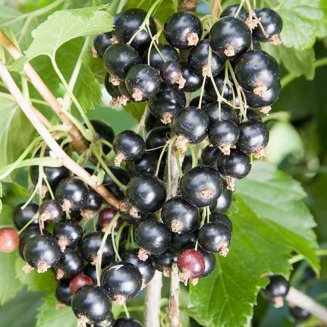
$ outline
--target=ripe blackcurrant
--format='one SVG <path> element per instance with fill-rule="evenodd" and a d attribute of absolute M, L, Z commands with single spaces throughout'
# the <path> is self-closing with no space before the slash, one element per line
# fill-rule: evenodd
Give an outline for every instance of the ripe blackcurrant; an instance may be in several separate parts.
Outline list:
<path fill-rule="evenodd" d="M 275 305 L 277 308 L 282 306 L 283 304 L 283 300 L 286 296 L 288 293 L 290 286 L 289 282 L 282 276 L 280 275 L 272 275 L 268 277 L 270 281 L 270 282 L 267 287 L 263 290 L 263 294 L 266 298 L 271 299 L 274 301 Z"/>
<path fill-rule="evenodd" d="M 156 69 L 147 65 L 143 64 L 139 64 L 132 67 L 128 72 L 125 81 L 127 89 L 133 99 L 137 102 L 146 100 L 150 97 L 155 95 L 159 90 L 161 82 L 160 83 L 160 78 L 159 74 Z"/>
<path fill-rule="evenodd" d="M 259 114 L 255 110 L 251 109 L 247 109 L 246 112 L 246 117 L 248 120 L 252 120 L 261 122 L 262 120 Z M 240 119 L 240 123 L 242 123 L 242 119 Z"/>
<path fill-rule="evenodd" d="M 274 58 L 264 51 L 260 50 L 250 50 L 241 56 L 238 61 L 235 67 L 235 74 L 238 81 L 242 87 L 246 90 L 254 93 L 263 97 L 267 91 L 272 87 L 275 82 L 279 80 L 279 69 L 278 64 Z"/>
<path fill-rule="evenodd" d="M 214 52 L 215 52 L 221 57 L 227 59 L 232 59 L 244 52 L 250 47 L 251 41 L 251 32 L 248 26 L 242 21 L 234 17 L 227 16 L 221 19 L 213 25 L 210 31 L 210 44 Z"/>
<path fill-rule="evenodd" d="M 49 167 L 43 166 L 43 171 L 46 177 L 48 182 L 52 189 L 55 189 L 61 180 L 65 178 L 69 177 L 70 173 L 68 169 L 64 166 L 60 167 Z M 39 166 L 32 166 L 30 170 L 30 174 L 32 183 L 35 185 L 37 184 L 39 176 Z"/>
<path fill-rule="evenodd" d="M 154 96 L 150 98 L 148 104 L 149 104 L 149 108 L 153 115 L 159 119 L 160 119 L 162 123 L 167 124 L 171 123 L 172 119 L 176 116 L 176 114 L 185 108 L 186 101 L 184 92 L 180 90 L 176 87 L 172 85 L 163 85 L 160 91 Z"/>
<path fill-rule="evenodd" d="M 94 215 L 94 213 L 100 209 L 102 205 L 103 201 L 102 197 L 96 192 L 95 191 L 90 189 L 88 193 L 88 196 L 85 204 L 82 209 L 82 216 L 87 218 L 90 217 L 92 218 Z"/>
<path fill-rule="evenodd" d="M 96 36 L 93 43 L 94 48 L 96 51 L 97 54 L 101 59 L 106 49 L 110 46 L 111 46 L 112 42 L 113 41 L 115 37 L 112 32 L 108 32 Z"/>
<path fill-rule="evenodd" d="M 227 7 L 222 11 L 220 16 L 221 18 L 224 17 L 228 16 L 235 17 L 245 22 L 248 16 L 248 14 L 244 8 L 242 6 L 241 9 L 239 4 L 232 4 Z"/>
<path fill-rule="evenodd" d="M 108 295 L 105 290 L 101 287 L 97 286 L 92 286 L 88 285 L 79 289 L 73 297 L 72 302 L 72 308 L 74 313 L 78 319 L 80 325 L 99 323 L 107 319 L 111 314 L 111 304 Z"/>
<path fill-rule="evenodd" d="M 120 84 L 124 84 L 125 83 L 121 83 L 118 85 L 116 85 L 112 84 L 111 79 L 109 73 L 106 73 L 104 81 L 104 85 L 106 89 L 106 90 L 110 96 L 114 99 L 116 99 L 122 95 L 122 94 L 119 89 L 119 88 Z"/>
<path fill-rule="evenodd" d="M 210 126 L 209 133 L 209 139 L 212 145 L 217 147 L 226 155 L 230 155 L 230 148 L 235 145 L 238 140 L 240 133 L 240 131 L 238 127 L 233 121 L 229 120 L 225 120 L 221 121 L 218 121 L 214 124 Z"/>
<path fill-rule="evenodd" d="M 205 270 L 205 262 L 202 253 L 193 249 L 187 249 L 179 254 L 177 261 L 177 263 L 180 273 L 179 275 L 181 279 L 186 285 L 190 279 L 194 283 L 197 281 L 194 281 L 202 276 Z"/>
<path fill-rule="evenodd" d="M 202 76 L 197 74 L 186 64 L 182 64 L 182 75 L 185 81 L 185 83 L 183 89 L 184 92 L 194 92 L 201 88 L 202 82 L 203 84 L 203 78 Z"/>
<path fill-rule="evenodd" d="M 138 209 L 143 212 L 155 212 L 161 208 L 166 198 L 166 191 L 163 183 L 156 178 L 145 174 L 142 174 L 133 178 L 132 178 L 127 187 L 126 191 L 126 195 L 130 203 Z"/>
<path fill-rule="evenodd" d="M 168 250 L 163 253 L 159 255 L 155 256 L 152 256 L 151 258 L 156 269 L 164 273 L 164 276 L 169 277 L 171 271 L 171 267 L 174 262 L 177 262 L 177 256 L 169 250 Z"/>
<path fill-rule="evenodd" d="M 109 143 L 111 144 L 113 142 L 115 134 L 113 129 L 111 125 L 108 123 L 104 121 L 100 120 L 92 120 L 90 121 L 95 131 L 95 137 L 98 139 L 103 139 Z M 110 152 L 111 148 L 107 145 L 103 145 L 102 148 L 104 153 L 107 154 Z"/>
<path fill-rule="evenodd" d="M 41 221 L 50 221 L 55 222 L 59 220 L 62 216 L 63 214 L 63 210 L 59 201 L 55 200 L 44 200 L 40 206 L 39 211 L 39 217 Z"/>
<path fill-rule="evenodd" d="M 208 130 L 209 126 L 209 118 L 205 112 L 195 107 L 189 107 L 184 110 L 178 114 L 175 118 L 173 122 L 173 129 L 178 137 L 176 144 L 178 147 L 182 147 L 188 142 L 195 144 L 199 143 L 204 140 L 207 135 Z"/>
<path fill-rule="evenodd" d="M 39 235 L 32 238 L 26 240 L 26 242 L 23 253 L 24 257 L 28 264 L 34 268 L 36 268 L 39 273 L 42 273 L 48 270 L 48 268 L 54 267 L 59 261 L 61 257 L 61 251 L 59 246 L 56 240 L 53 236 L 49 235 Z"/>
<path fill-rule="evenodd" d="M 224 67 L 225 60 L 220 57 L 214 53 L 212 53 L 211 58 L 211 67 L 209 67 L 209 57 L 210 45 L 208 40 L 204 40 L 199 42 L 197 46 L 192 49 L 189 55 L 188 61 L 189 65 L 195 73 L 201 76 L 211 76 L 209 75 L 216 76 L 221 72 Z"/>
<path fill-rule="evenodd" d="M 140 290 L 142 286 L 142 277 L 140 272 L 138 268 L 131 263 L 123 262 L 118 262 L 105 268 L 102 273 L 101 278 L 101 284 L 104 288 L 109 294 L 110 298 L 117 304 L 121 304 L 136 296 Z"/>
<path fill-rule="evenodd" d="M 228 120 L 238 123 L 238 117 L 236 111 L 231 107 L 227 105 L 222 104 L 220 107 L 216 104 L 208 104 L 203 107 L 204 112 L 205 111 L 209 118 L 210 122 L 210 124 L 214 124 L 219 121 L 223 121 Z"/>
<path fill-rule="evenodd" d="M 170 45 L 179 49 L 185 49 L 198 43 L 202 35 L 203 30 L 202 25 L 200 19 L 196 15 L 186 12 L 180 12 L 172 15 L 167 21 L 164 26 L 164 34 L 166 39 Z"/>
<path fill-rule="evenodd" d="M 267 128 L 263 122 L 253 120 L 249 120 L 239 125 L 239 129 L 240 133 L 239 138 L 237 144 L 237 148 L 244 153 L 249 154 L 253 153 L 259 158 L 264 156 L 264 150 L 269 140 L 269 132 Z"/>
<path fill-rule="evenodd" d="M 70 281 L 68 280 L 60 280 L 56 288 L 55 293 L 56 297 L 59 302 L 69 306 L 71 305 L 72 298 L 72 294 L 69 287 Z"/>
<path fill-rule="evenodd" d="M 186 232 L 190 232 L 194 231 L 199 228 L 199 218 L 198 209 L 189 203 L 181 197 L 177 196 L 179 197 L 174 197 L 165 202 L 162 208 L 161 217 L 163 222 L 172 232 L 177 233 Z"/>
<path fill-rule="evenodd" d="M 80 250 L 85 260 L 94 264 L 99 260 L 98 256 L 98 252 L 100 248 L 102 240 L 104 234 L 101 232 L 94 232 L 85 236 L 82 240 L 80 246 Z M 108 264 L 112 258 L 114 254 L 113 246 L 112 243 L 111 238 L 108 238 L 105 243 L 103 248 L 102 257 L 102 265 Z"/>
<path fill-rule="evenodd" d="M 58 280 L 63 279 L 70 279 L 72 278 L 83 271 L 83 258 L 81 254 L 76 250 L 67 248 L 63 253 L 59 261 L 55 266 L 54 268 L 56 273 L 56 277 Z"/>
<path fill-rule="evenodd" d="M 159 44 L 157 47 L 153 46 L 152 45 L 151 51 L 149 56 L 149 49 L 144 53 L 143 58 L 143 63 L 148 63 L 148 58 L 150 61 L 150 66 L 156 69 L 160 70 L 162 66 L 165 62 L 178 61 L 179 61 L 179 55 L 176 49 L 173 47 L 169 45 L 163 45 Z M 161 52 L 158 52 L 158 48 L 159 50 Z"/>
<path fill-rule="evenodd" d="M 146 174 L 152 176 L 155 174 L 157 165 L 157 161 L 156 157 L 153 153 L 149 152 L 145 152 L 141 158 L 135 161 L 127 161 L 126 164 L 126 169 L 128 173 L 132 176 L 137 176 L 141 174 Z"/>
<path fill-rule="evenodd" d="M 196 237 L 194 233 L 182 233 L 178 234 L 173 232 L 170 246 L 169 250 L 175 254 L 178 254 L 183 250 L 191 248 L 194 248 L 196 240 Z"/>
<path fill-rule="evenodd" d="M 152 152 L 156 154 L 160 154 L 161 150 L 160 147 L 164 146 L 169 139 L 170 129 L 168 126 L 160 126 L 162 127 L 157 127 L 151 130 L 148 134 L 146 141 L 146 148 L 149 149 L 158 149 L 150 152 Z"/>
<path fill-rule="evenodd" d="M 212 212 L 209 217 L 210 224 L 211 223 L 215 223 L 224 224 L 231 232 L 233 231 L 233 227 L 232 222 L 228 217 L 227 215 L 221 213 L 213 212 Z"/>
<path fill-rule="evenodd" d="M 179 62 L 173 61 L 175 62 L 166 62 L 161 66 L 160 73 L 161 79 L 162 79 L 164 83 L 178 86 L 179 89 L 183 89 L 185 85 L 186 81 L 183 77 L 183 71 L 182 66 Z"/>
<path fill-rule="evenodd" d="M 104 177 L 103 185 L 116 197 L 120 200 L 124 198 L 124 194 L 120 188 L 113 180 L 110 175 L 106 173 Z M 130 178 L 127 172 L 123 169 L 119 167 L 113 166 L 108 166 L 111 172 L 123 185 L 127 185 L 130 179 Z"/>
<path fill-rule="evenodd" d="M 129 130 L 125 130 L 118 134 L 115 138 L 113 143 L 113 147 L 116 154 L 115 163 L 118 167 L 122 160 L 137 160 L 141 158 L 145 150 L 145 143 L 141 136 L 133 131 Z"/>
<path fill-rule="evenodd" d="M 218 252 L 220 255 L 225 256 L 227 255 L 229 250 L 228 248 L 231 238 L 231 231 L 225 224 L 218 222 L 213 223 L 207 223 L 202 226 L 199 232 L 198 239 L 200 245 L 205 251 L 214 252 Z"/>
<path fill-rule="evenodd" d="M 19 244 L 20 239 L 18 234 L 14 229 L 10 228 L 1 228 L 0 231 L 0 252 L 9 253 L 10 253 L 16 250 Z"/>
<path fill-rule="evenodd" d="M 221 194 L 222 190 L 222 181 L 220 175 L 218 171 L 210 167 L 202 166 L 197 166 L 185 174 L 182 178 L 180 182 L 180 190 L 183 197 L 192 204 L 198 207 L 203 207 L 213 205 L 218 198 Z"/>
<path fill-rule="evenodd" d="M 113 208 L 103 208 L 99 213 L 97 224 L 97 230 L 100 231 L 104 231 L 109 224 L 115 216 L 117 212 L 117 210 Z"/>
<path fill-rule="evenodd" d="M 55 225 L 54 230 L 54 237 L 56 238 L 61 249 L 63 252 L 67 247 L 71 248 L 75 248 L 77 246 L 83 235 L 83 229 L 81 225 L 76 222 L 72 221 L 63 221 L 65 222 L 60 222 Z"/>
<path fill-rule="evenodd" d="M 190 105 L 190 106 L 201 107 L 202 107 L 208 104 L 212 103 L 212 100 L 205 92 L 202 98 L 201 105 L 200 104 L 200 97 L 195 97 L 195 98 L 191 100 Z"/>
<path fill-rule="evenodd" d="M 205 264 L 205 268 L 203 273 L 201 277 L 202 278 L 208 276 L 214 269 L 216 265 L 216 259 L 214 255 L 212 253 L 204 251 L 200 251 L 203 257 Z"/>
<path fill-rule="evenodd" d="M 95 266 L 91 264 L 87 264 L 84 266 L 83 273 L 83 274 L 92 279 L 94 285 L 95 284 L 96 286 L 97 282 L 97 277 L 96 266 Z"/>
<path fill-rule="evenodd" d="M 55 194 L 57 199 L 61 204 L 65 212 L 66 211 L 73 210 L 78 210 L 82 209 L 86 202 L 88 195 L 88 189 L 85 183 L 81 180 L 77 178 L 68 178 L 61 181 L 58 186 Z"/>
<path fill-rule="evenodd" d="M 38 226 L 30 226 L 24 230 L 20 235 L 19 245 L 18 248 L 19 254 L 24 260 L 24 258 L 23 254 L 26 243 L 27 240 L 39 235 L 41 235 L 40 227 Z M 45 231 L 43 231 L 44 234 L 48 233 Z"/>
<path fill-rule="evenodd" d="M 233 84 L 229 81 L 224 82 L 225 79 L 224 76 L 218 75 L 218 76 L 214 77 L 214 83 L 217 89 L 221 96 L 230 101 L 233 97 Z M 215 88 L 211 79 L 207 79 L 205 86 L 205 90 L 212 101 L 214 103 L 218 102 L 217 101 L 217 93 Z"/>
<path fill-rule="evenodd" d="M 17 229 L 22 229 L 27 223 L 32 222 L 28 225 L 31 226 L 38 226 L 38 220 L 36 214 L 37 216 L 38 208 L 39 208 L 37 204 L 33 203 L 29 203 L 28 205 L 23 208 L 25 204 L 23 203 L 19 203 L 15 208 L 13 214 L 13 222 Z M 35 219 L 32 218 L 35 217 Z"/>
<path fill-rule="evenodd" d="M 79 274 L 77 275 L 71 279 L 69 286 L 69 288 L 72 294 L 74 294 L 78 291 L 77 290 L 87 285 L 93 285 L 93 282 L 91 278 L 83 274 Z"/>
<path fill-rule="evenodd" d="M 145 122 L 145 130 L 148 132 L 153 129 L 157 127 L 163 126 L 162 122 L 153 115 L 149 109 L 146 115 Z"/>
<path fill-rule="evenodd" d="M 213 146 L 207 145 L 203 150 L 201 156 L 201 161 L 203 165 L 212 167 L 213 168 L 217 169 L 217 162 L 218 160 L 223 154 L 219 149 Z"/>
<path fill-rule="evenodd" d="M 103 63 L 106 70 L 110 73 L 111 77 L 110 81 L 114 84 L 119 84 L 120 80 L 124 80 L 130 68 L 135 65 L 140 63 L 141 59 L 138 52 L 131 46 L 127 44 L 118 43 L 112 45 L 108 48 L 106 50 L 103 56 Z"/>
<path fill-rule="evenodd" d="M 142 327 L 141 323 L 134 319 L 130 318 L 118 318 L 120 319 L 116 320 L 113 327 Z"/>
<path fill-rule="evenodd" d="M 229 190 L 228 190 L 226 186 L 224 186 L 221 194 L 217 200 L 216 204 L 210 207 L 211 211 L 213 212 L 222 213 L 228 210 L 231 204 L 232 200 L 232 192 Z"/>
<path fill-rule="evenodd" d="M 142 260 L 146 260 L 149 254 L 159 255 L 166 251 L 170 245 L 171 237 L 171 233 L 167 227 L 162 223 L 153 219 L 148 219 L 139 224 L 136 228 L 135 233 L 135 240 L 137 244 L 141 247 L 141 251 L 139 253 L 139 258 Z"/>
<path fill-rule="evenodd" d="M 304 321 L 310 318 L 311 314 L 305 309 L 301 308 L 297 306 L 291 306 L 289 303 L 289 311 L 292 317 L 293 317 L 298 321 Z"/>

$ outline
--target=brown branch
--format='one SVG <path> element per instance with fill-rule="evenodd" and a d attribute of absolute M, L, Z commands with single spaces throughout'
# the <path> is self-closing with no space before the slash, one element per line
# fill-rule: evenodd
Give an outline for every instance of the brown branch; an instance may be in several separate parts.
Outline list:
<path fill-rule="evenodd" d="M 195 0 L 179 0 L 178 3 L 178 11 L 183 11 L 194 12 L 196 11 L 197 3 L 199 1 Z"/>
<path fill-rule="evenodd" d="M 219 14 L 220 6 L 220 5 L 222 1 L 223 0 L 213 0 L 212 3 L 211 10 L 211 14 L 213 17 L 213 19 L 217 18 Z"/>
<path fill-rule="evenodd" d="M 180 284 L 177 265 L 174 263 L 172 266 L 171 275 L 170 290 L 169 301 L 168 312 L 170 323 L 170 327 L 181 327 L 181 323 L 179 317 L 179 302 Z"/>
<path fill-rule="evenodd" d="M 99 186 L 91 177 L 91 175 L 68 156 L 55 140 L 47 129 L 41 122 L 38 116 L 30 103 L 23 95 L 10 74 L 8 70 L 0 59 L 0 76 L 9 91 L 23 111 L 28 119 L 51 150 L 55 158 L 59 159 L 64 166 L 86 183 L 100 195 L 110 204 L 115 208 L 119 208 L 119 201 L 102 185 Z"/>
<path fill-rule="evenodd" d="M 46 101 L 56 114 L 61 121 L 69 128 L 69 133 L 72 139 L 72 145 L 75 150 L 79 153 L 84 152 L 88 146 L 86 141 L 83 137 L 79 131 L 73 124 L 69 118 L 62 109 L 62 106 L 54 95 L 43 81 L 39 75 L 35 70 L 30 63 L 26 63 L 23 70 L 25 74 L 32 84 L 42 97 Z M 0 30 L 0 43 L 14 59 L 22 58 L 22 54 L 6 35 Z"/>

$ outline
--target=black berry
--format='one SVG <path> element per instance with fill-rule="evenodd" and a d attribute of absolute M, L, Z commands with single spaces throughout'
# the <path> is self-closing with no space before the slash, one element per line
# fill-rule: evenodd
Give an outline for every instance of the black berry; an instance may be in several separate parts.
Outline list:
<path fill-rule="evenodd" d="M 73 248 L 77 246 L 83 235 L 83 229 L 81 225 L 76 222 L 72 221 L 63 221 L 65 222 L 60 222 L 55 225 L 54 230 L 54 236 L 57 240 L 60 247 L 62 251 L 64 251 L 66 247 Z"/>
<path fill-rule="evenodd" d="M 162 66 L 165 62 L 175 61 L 179 61 L 179 55 L 176 49 L 173 47 L 169 45 L 163 45 L 159 44 L 157 47 L 153 46 L 152 45 L 151 51 L 149 56 L 149 49 L 147 50 L 143 56 L 143 63 L 144 63 L 148 64 L 148 60 L 150 60 L 150 64 L 149 65 L 154 68 L 160 70 Z M 158 52 L 157 48 L 158 48 L 160 52 Z"/>
<path fill-rule="evenodd" d="M 38 222 L 37 215 L 36 217 L 39 208 L 37 204 L 33 203 L 29 203 L 26 207 L 24 203 L 19 203 L 15 208 L 13 212 L 13 220 L 14 224 L 17 229 L 21 229 L 28 223 L 30 223 L 29 226 L 38 226 Z M 35 217 L 34 219 L 32 218 Z"/>

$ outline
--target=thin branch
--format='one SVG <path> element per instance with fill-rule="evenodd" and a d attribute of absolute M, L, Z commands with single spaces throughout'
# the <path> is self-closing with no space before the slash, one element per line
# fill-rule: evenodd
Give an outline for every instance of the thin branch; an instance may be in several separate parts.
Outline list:
<path fill-rule="evenodd" d="M 197 3 L 199 1 L 195 0 L 179 0 L 178 3 L 178 11 L 185 11 L 194 12 L 196 11 Z"/>
<path fill-rule="evenodd" d="M 170 327 L 181 327 L 181 323 L 179 317 L 179 303 L 180 283 L 178 273 L 178 268 L 176 264 L 173 264 L 172 267 L 171 273 L 170 290 L 169 301 L 168 312 L 170 324 Z"/>
<path fill-rule="evenodd" d="M 6 86 L 31 123 L 51 150 L 55 158 L 60 159 L 63 165 L 86 183 L 100 195 L 110 204 L 115 208 L 119 208 L 119 201 L 102 185 L 99 186 L 92 178 L 90 174 L 69 157 L 58 144 L 44 125 L 42 124 L 29 101 L 27 101 L 16 84 L 3 62 L 0 59 L 0 76 Z"/>

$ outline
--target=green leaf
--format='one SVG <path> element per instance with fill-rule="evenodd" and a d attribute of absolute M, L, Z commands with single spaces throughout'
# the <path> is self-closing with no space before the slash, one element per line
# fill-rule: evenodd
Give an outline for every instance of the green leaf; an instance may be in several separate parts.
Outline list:
<path fill-rule="evenodd" d="M 0 306 L 6 302 L 14 297 L 23 286 L 19 280 L 15 278 L 16 273 L 15 268 L 15 262 L 17 257 L 17 253 L 16 252 L 12 253 L 0 253 L 0 286 L 1 284 L 0 291 Z"/>
<path fill-rule="evenodd" d="M 317 246 L 314 234 L 311 229 L 315 224 L 308 210 L 301 201 L 305 195 L 299 184 L 286 175 L 267 163 L 256 162 L 251 173 L 245 180 L 238 183 L 237 190 L 230 216 L 233 222 L 233 235 L 229 255 L 225 258 L 217 256 L 217 268 L 212 274 L 200 281 L 198 285 L 190 288 L 190 301 L 189 306 L 190 314 L 201 324 L 205 326 L 244 326 L 248 324 L 253 314 L 253 309 L 259 289 L 267 284 L 267 280 L 264 276 L 271 273 L 289 275 L 292 266 L 287 261 L 294 251 L 303 254 L 315 270 L 319 270 L 319 263 L 314 250 Z"/>
<path fill-rule="evenodd" d="M 27 273 L 23 271 L 23 267 L 25 263 L 21 258 L 17 258 L 16 263 L 16 277 L 20 280 L 22 284 L 26 285 L 29 291 L 38 292 L 46 292 L 50 293 L 54 291 L 56 287 L 56 283 L 54 277 L 53 272 L 49 270 L 45 273 L 40 274 L 33 270 L 33 271 Z"/>
<path fill-rule="evenodd" d="M 13 226 L 13 222 L 12 215 L 13 210 L 11 206 L 4 204 L 2 206 L 2 210 L 0 210 L 1 215 L 0 224 L 0 228 L 7 227 L 11 227 Z"/>
<path fill-rule="evenodd" d="M 45 299 L 43 304 L 40 308 L 39 312 L 37 316 L 37 320 L 36 327 L 76 327 L 77 322 L 75 317 L 72 311 L 71 307 L 66 306 L 58 308 L 56 307 L 57 301 L 54 294 L 49 294 Z"/>
<path fill-rule="evenodd" d="M 124 110 L 125 110 L 131 114 L 133 118 L 137 119 L 138 121 L 140 120 L 145 109 L 145 103 L 139 103 L 131 102 L 124 106 Z"/>
<path fill-rule="evenodd" d="M 304 50 L 312 47 L 317 37 L 321 32 L 321 22 L 324 18 L 324 11 L 320 8 L 321 0 L 288 0 L 282 2 L 280 6 L 277 9 L 283 20 L 283 29 L 281 33 L 281 39 L 284 45 L 288 47 L 293 47 L 299 50 Z"/>

